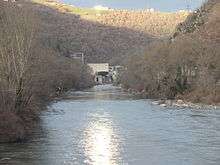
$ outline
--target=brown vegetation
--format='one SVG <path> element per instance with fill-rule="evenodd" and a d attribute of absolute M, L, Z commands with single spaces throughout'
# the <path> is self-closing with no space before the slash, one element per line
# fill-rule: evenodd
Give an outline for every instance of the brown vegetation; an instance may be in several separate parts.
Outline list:
<path fill-rule="evenodd" d="M 38 13 L 43 23 L 44 28 L 42 34 L 44 39 L 43 42 L 48 43 L 59 51 L 62 55 L 67 56 L 75 51 L 84 52 L 87 62 L 105 62 L 109 61 L 112 63 L 120 63 L 124 59 L 130 55 L 143 53 L 145 47 L 152 41 L 161 37 L 166 37 L 174 32 L 176 25 L 181 22 L 184 21 L 188 14 L 187 12 L 170 13 L 143 11 L 129 11 L 113 10 L 101 12 L 93 9 L 88 10 L 88 9 L 73 7 L 62 4 L 58 2 L 42 0 L 34 0 L 35 3 L 30 3 L 29 6 Z M 60 12 L 64 7 L 69 9 L 65 12 Z"/>
<path fill-rule="evenodd" d="M 90 87 L 92 85 L 92 79 L 89 68 L 80 62 L 67 57 L 60 56 L 60 54 L 48 46 L 40 44 L 41 33 L 40 35 L 41 20 L 27 8 L 18 6 L 15 4 L 0 2 L 0 103 L 0 142 L 9 141 L 15 141 L 24 138 L 26 133 L 30 130 L 32 124 L 37 118 L 37 114 L 39 111 L 48 100 L 71 88 L 75 88 L 76 89 Z"/>
<path fill-rule="evenodd" d="M 96 20 L 101 23 L 105 25 L 119 27 L 124 27 L 135 30 L 150 34 L 156 37 L 166 37 L 170 35 L 174 32 L 175 28 L 179 23 L 184 21 L 189 14 L 189 13 L 184 11 L 180 12 L 172 13 L 168 13 L 156 11 L 150 11 L 146 10 L 140 11 L 117 10 L 116 10 L 114 10 L 103 14 L 99 16 L 97 16 Z"/>
<path fill-rule="evenodd" d="M 0 118 L 0 142 L 12 142 L 16 140 L 17 141 L 24 139 L 25 134 L 24 129 L 24 124 L 20 117 L 19 117 L 14 113 L 6 111 L 4 112 L 1 111 Z"/>
<path fill-rule="evenodd" d="M 196 24 L 188 20 L 181 25 L 187 25 L 170 40 L 158 41 L 148 46 L 144 57 L 133 57 L 127 64 L 127 68 L 121 80 L 125 87 L 135 89 L 139 91 L 145 91 L 148 97 L 165 98 L 183 98 L 190 101 L 208 103 L 220 103 L 220 47 L 219 36 L 220 32 L 218 27 L 220 18 L 219 11 L 219 7 L 220 3 L 218 1 L 210 0 L 199 10 L 203 10 L 205 5 L 206 9 L 203 13 L 198 13 L 199 16 L 190 16 L 191 21 L 191 17 L 202 18 L 206 17 L 205 22 L 199 25 L 193 26 L 193 31 L 191 26 Z"/>

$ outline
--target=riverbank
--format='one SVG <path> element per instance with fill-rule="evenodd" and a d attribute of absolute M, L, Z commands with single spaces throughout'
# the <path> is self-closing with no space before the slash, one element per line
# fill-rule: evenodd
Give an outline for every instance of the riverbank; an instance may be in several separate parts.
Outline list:
<path fill-rule="evenodd" d="M 181 99 L 177 97 L 172 99 L 158 98 L 155 99 L 155 98 L 149 96 L 144 90 L 140 92 L 136 90 L 132 89 L 124 89 L 124 90 L 137 97 L 142 98 L 152 99 L 152 104 L 164 107 L 182 108 L 199 109 L 220 109 L 220 103 L 209 103 L 198 102 L 196 103 L 192 101 L 189 101 L 189 97 L 188 99 L 186 98 Z"/>
<path fill-rule="evenodd" d="M 130 88 L 139 91 L 148 98 L 170 99 L 183 100 L 180 106 L 191 106 L 192 103 L 201 103 L 205 105 L 218 105 L 220 102 L 220 59 L 219 52 L 220 48 L 219 41 L 220 29 L 215 27 L 220 27 L 220 12 L 219 14 L 220 5 L 219 1 L 213 0 L 208 0 L 198 9 L 190 14 L 187 19 L 176 27 L 176 31 L 170 38 L 150 43 L 146 48 L 145 53 L 139 56 L 130 56 L 126 61 L 124 65 L 126 69 L 120 76 L 120 82 L 124 87 L 128 89 Z"/>
<path fill-rule="evenodd" d="M 21 113 L 9 111 L 2 111 L 0 114 L 0 143 L 12 143 L 23 142 L 29 139 L 29 138 L 33 132 L 34 129 L 38 126 L 40 119 L 39 117 L 41 112 L 46 109 L 47 105 L 54 100 L 55 100 L 60 97 L 69 90 L 63 90 L 65 91 L 56 92 L 49 95 L 51 96 L 43 101 L 40 101 L 25 110 L 24 109 Z M 92 86 L 90 86 L 86 88 L 90 88 Z"/>
<path fill-rule="evenodd" d="M 2 110 L 0 114 L 0 143 L 19 143 L 27 141 L 35 129 L 38 125 L 40 121 L 40 113 L 45 110 L 48 104 L 59 96 L 65 92 L 53 92 L 43 98 L 39 99 L 35 99 L 32 103 L 19 112 L 17 111 L 12 111 Z"/>
<path fill-rule="evenodd" d="M 0 142 L 19 142 L 28 139 L 28 135 L 33 131 L 35 125 L 38 125 L 39 115 L 41 111 L 45 109 L 46 105 L 57 96 L 71 89 L 79 89 L 93 86 L 93 78 L 90 72 L 90 68 L 86 65 L 75 59 L 68 56 L 63 56 L 59 50 L 50 45 L 46 37 L 41 32 L 47 30 L 43 25 L 43 21 L 40 16 L 28 7 L 29 2 L 19 3 L 9 3 L 0 1 L 0 51 L 0 77 Z M 59 41 L 55 44 L 59 47 L 63 43 Z M 44 44 L 43 40 L 48 42 Z"/>
<path fill-rule="evenodd" d="M 174 100 L 164 99 L 166 100 L 156 100 L 152 101 L 153 106 L 154 105 L 158 105 L 164 107 L 182 108 L 199 109 L 211 109 L 216 110 L 214 109 L 219 109 L 220 107 L 219 105 L 211 105 L 200 103 L 194 103 L 178 99 Z"/>
<path fill-rule="evenodd" d="M 30 140 L 24 143 L 8 144 L 0 144 L 0 164 L 9 165 L 37 165 L 90 164 L 104 165 L 109 164 L 129 164 L 133 165 L 156 164 L 163 165 L 167 164 L 172 165 L 180 164 L 219 165 L 220 135 L 220 111 L 216 110 L 209 111 L 199 110 L 192 110 L 186 107 L 183 111 L 178 108 L 164 108 L 152 105 L 150 100 L 141 99 L 137 98 L 117 87 L 109 85 L 101 85 L 87 90 L 72 92 L 67 92 L 49 105 L 47 110 L 41 113 L 41 118 L 40 129 L 36 129 Z"/>
<path fill-rule="evenodd" d="M 22 142 L 26 140 L 32 132 L 37 125 L 39 120 L 39 112 L 27 111 L 23 114 L 20 114 L 12 112 L 9 112 L 5 111 L 7 112 L 2 112 L 0 115 L 0 143 L 7 143 Z"/>

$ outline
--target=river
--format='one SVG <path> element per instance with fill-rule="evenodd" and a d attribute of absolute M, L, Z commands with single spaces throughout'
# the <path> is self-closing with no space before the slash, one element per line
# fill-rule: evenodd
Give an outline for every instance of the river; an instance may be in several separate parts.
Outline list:
<path fill-rule="evenodd" d="M 120 88 L 109 85 L 104 86 L 97 86 L 89 90 L 76 92 L 72 91 L 68 92 L 62 99 L 55 101 L 49 105 L 47 110 L 42 112 L 41 119 L 40 128 L 35 131 L 32 138 L 28 142 L 17 144 L 0 144 L 0 164 L 15 165 L 115 165 L 175 165 L 179 164 L 184 165 L 220 165 L 220 110 L 202 110 L 184 109 L 166 108 L 151 104 L 151 100 L 138 99 L 121 90 Z"/>

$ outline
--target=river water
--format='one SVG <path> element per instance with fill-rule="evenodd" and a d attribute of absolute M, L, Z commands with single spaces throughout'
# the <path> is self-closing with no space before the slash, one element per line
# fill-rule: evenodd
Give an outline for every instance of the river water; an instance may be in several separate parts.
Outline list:
<path fill-rule="evenodd" d="M 58 100 L 50 105 L 47 111 L 42 112 L 41 119 L 41 128 L 37 129 L 34 134 L 32 139 L 27 142 L 19 144 L 0 144 L 0 164 L 15 165 L 115 165 L 188 165 L 220 165 L 220 110 L 201 110 L 168 108 L 152 105 L 150 100 L 136 99 L 119 88 L 109 85 L 104 86 L 97 86 L 89 90 L 77 92 L 69 92 L 60 100 Z"/>

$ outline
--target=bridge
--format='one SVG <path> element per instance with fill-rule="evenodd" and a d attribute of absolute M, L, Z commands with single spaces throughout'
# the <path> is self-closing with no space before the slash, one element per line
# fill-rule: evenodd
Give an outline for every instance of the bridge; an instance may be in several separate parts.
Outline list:
<path fill-rule="evenodd" d="M 120 71 L 123 70 L 124 67 L 120 66 L 110 66 L 109 63 L 87 63 L 87 65 L 91 68 L 92 74 L 94 77 L 94 81 L 98 84 L 112 83 L 117 82 L 119 74 Z M 70 57 L 84 64 L 86 63 L 84 58 L 84 53 L 80 52 L 72 54 L 71 53 Z"/>
<path fill-rule="evenodd" d="M 87 64 L 91 69 L 93 76 L 94 74 L 94 79 L 97 84 L 110 83 L 112 82 L 112 79 L 109 73 L 110 71 L 110 67 L 109 63 L 89 63 Z"/>
<path fill-rule="evenodd" d="M 117 82 L 119 75 L 119 74 L 124 67 L 122 66 L 110 66 L 109 63 L 88 63 L 87 65 L 91 68 L 92 72 L 92 73 L 94 76 L 94 81 L 98 84 L 113 83 Z"/>

